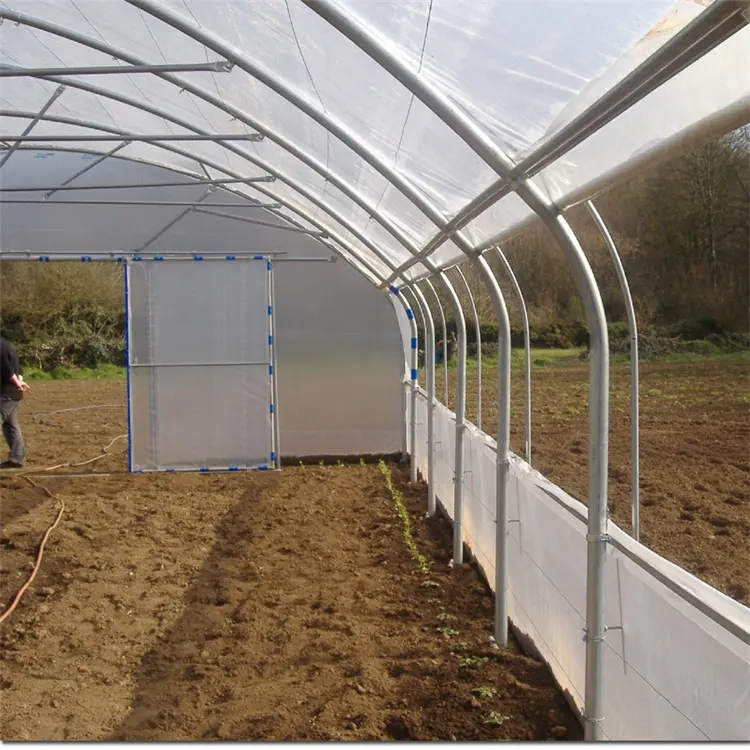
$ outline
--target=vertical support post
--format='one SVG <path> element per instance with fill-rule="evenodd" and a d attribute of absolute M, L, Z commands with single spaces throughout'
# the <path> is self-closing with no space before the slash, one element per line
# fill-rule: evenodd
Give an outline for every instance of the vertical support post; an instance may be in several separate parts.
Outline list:
<path fill-rule="evenodd" d="M 143 265 L 147 280 L 148 298 L 148 332 L 149 346 L 150 396 L 149 400 L 151 451 L 155 469 L 160 465 L 159 457 L 158 440 L 159 435 L 157 406 L 158 402 L 158 388 L 159 368 L 153 366 L 157 360 L 155 354 L 157 350 L 156 338 L 158 327 L 155 323 L 154 318 L 153 289 L 153 275 L 147 265 Z"/>
<path fill-rule="evenodd" d="M 60 85 L 52 94 L 45 104 L 25 129 L 20 137 L 28 136 L 31 131 L 42 118 L 65 89 L 65 85 Z M 4 156 L 0 160 L 0 170 L 4 166 L 13 154 L 21 146 L 22 141 L 15 141 Z"/>
<path fill-rule="evenodd" d="M 429 516 L 434 516 L 436 512 L 435 460 L 434 418 L 436 406 L 435 389 L 435 329 L 431 311 L 422 290 L 415 284 L 412 289 L 416 297 L 421 304 L 424 312 L 426 339 L 426 370 L 428 403 L 427 407 L 428 479 L 428 508 L 427 512 Z"/>
<path fill-rule="evenodd" d="M 531 415 L 532 407 L 531 384 L 531 361 L 530 330 L 527 306 L 518 280 L 507 258 L 499 246 L 495 249 L 510 279 L 515 292 L 519 300 L 522 317 L 524 342 L 525 382 L 525 454 L 527 463 L 531 466 L 531 448 L 532 426 Z"/>
<path fill-rule="evenodd" d="M 133 441 L 134 437 L 132 425 L 132 385 L 131 380 L 132 376 L 130 355 L 131 337 L 132 335 L 131 324 L 132 317 L 130 303 L 130 266 L 127 259 L 123 259 L 124 297 L 125 327 L 125 354 L 126 376 L 126 406 L 128 441 L 127 443 L 128 467 L 128 472 L 133 472 Z"/>
<path fill-rule="evenodd" d="M 425 342 L 428 341 L 426 315 L 420 300 L 411 288 L 402 288 L 401 291 L 405 298 L 409 295 L 409 299 L 412 311 L 419 310 L 420 316 L 422 320 Z M 416 438 L 417 440 L 416 431 L 417 424 L 416 413 L 416 408 L 418 397 L 418 381 L 412 389 L 413 398 L 412 407 L 414 410 L 414 441 L 412 445 L 412 452 L 414 459 L 415 465 L 417 461 Z M 425 359 L 425 371 L 426 375 L 429 369 L 429 362 Z M 427 351 L 428 347 L 426 342 L 425 347 L 425 357 L 427 359 Z M 417 349 L 417 364 L 418 362 L 418 347 Z"/>
<path fill-rule="evenodd" d="M 639 354 L 637 321 L 633 302 L 626 274 L 614 241 L 603 219 L 592 201 L 587 201 L 586 206 L 602 236 L 614 266 L 625 304 L 630 340 L 631 390 L 631 444 L 632 498 L 632 535 L 636 540 L 640 540 L 640 501 L 639 480 L 640 468 L 639 445 Z"/>
<path fill-rule="evenodd" d="M 390 290 L 400 301 L 404 307 L 410 324 L 411 333 L 410 350 L 410 380 L 411 384 L 410 395 L 410 410 L 411 410 L 409 427 L 410 455 L 410 482 L 415 483 L 417 479 L 416 446 L 416 406 L 418 375 L 418 334 L 414 312 L 399 289 L 391 285 Z"/>
<path fill-rule="evenodd" d="M 280 438 L 279 397 L 278 382 L 278 367 L 276 325 L 275 286 L 273 263 L 269 260 L 268 264 L 269 280 L 269 306 L 271 349 L 271 372 L 272 394 L 274 407 L 273 418 L 273 428 L 274 468 L 281 469 Z"/>
<path fill-rule="evenodd" d="M 445 273 L 440 271 L 438 278 L 442 281 L 452 305 L 457 328 L 457 371 L 456 404 L 455 465 L 454 490 L 454 521 L 453 560 L 456 565 L 461 564 L 463 560 L 464 452 L 466 377 L 466 330 L 465 319 L 461 304 L 453 286 Z"/>
<path fill-rule="evenodd" d="M 436 301 L 441 320 L 442 328 L 442 341 L 443 343 L 442 358 L 444 377 L 444 405 L 449 406 L 448 395 L 449 390 L 448 385 L 448 367 L 447 344 L 447 327 L 445 313 L 439 296 L 435 288 L 430 279 L 425 279 L 425 282 L 432 291 Z"/>
<path fill-rule="evenodd" d="M 495 584 L 495 640 L 500 647 L 506 647 L 508 643 L 508 561 L 507 545 L 508 527 L 508 484 L 510 460 L 510 414 L 511 392 L 511 334 L 509 317 L 503 294 L 495 276 L 485 258 L 479 256 L 474 261 L 492 300 L 498 325 L 498 379 L 497 402 L 496 505 Z"/>
<path fill-rule="evenodd" d="M 101 155 L 89 163 L 85 167 L 68 178 L 56 188 L 49 191 L 43 196 L 45 200 L 53 195 L 59 189 L 68 185 L 79 177 L 122 149 L 131 144 L 131 141 L 125 141 L 106 153 Z"/>
<path fill-rule="evenodd" d="M 468 295 L 473 314 L 477 352 L 477 426 L 481 431 L 482 427 L 482 343 L 479 317 L 474 298 L 467 279 L 459 266 L 454 267 L 462 279 Z"/>

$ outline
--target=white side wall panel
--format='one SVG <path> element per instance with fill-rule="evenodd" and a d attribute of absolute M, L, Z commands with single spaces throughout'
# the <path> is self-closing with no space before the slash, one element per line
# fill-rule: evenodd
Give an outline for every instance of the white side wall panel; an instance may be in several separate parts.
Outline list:
<path fill-rule="evenodd" d="M 612 539 L 607 555 L 605 620 L 608 627 L 603 670 L 604 700 L 602 726 L 607 739 L 622 741 L 747 741 L 750 736 L 750 610 L 630 538 L 611 521 L 606 531 Z M 586 507 L 515 456 L 511 456 L 509 485 L 508 578 L 510 619 L 517 632 L 526 637 L 548 664 L 557 681 L 582 713 L 584 704 L 585 676 L 586 551 Z M 495 572 L 495 440 L 468 423 L 466 428 L 464 526 L 465 540 L 492 586 Z M 455 415 L 440 403 L 435 410 L 435 491 L 442 506 L 452 518 Z M 420 473 L 427 477 L 426 428 L 416 431 L 421 443 L 416 452 Z M 426 421 L 427 396 L 420 390 L 417 407 L 418 421 Z"/>

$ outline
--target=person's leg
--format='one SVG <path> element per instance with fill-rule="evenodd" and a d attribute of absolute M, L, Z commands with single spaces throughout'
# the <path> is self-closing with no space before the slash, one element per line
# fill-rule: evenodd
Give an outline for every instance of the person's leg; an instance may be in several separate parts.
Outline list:
<path fill-rule="evenodd" d="M 12 464 L 23 466 L 25 462 L 25 446 L 18 416 L 19 401 L 0 401 L 0 409 L 2 412 L 2 422 L 3 434 L 10 450 L 9 460 Z"/>

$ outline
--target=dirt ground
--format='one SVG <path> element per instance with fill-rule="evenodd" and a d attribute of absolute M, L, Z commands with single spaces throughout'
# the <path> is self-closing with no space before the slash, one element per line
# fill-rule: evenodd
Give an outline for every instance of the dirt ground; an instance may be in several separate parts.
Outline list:
<path fill-rule="evenodd" d="M 49 538 L 39 575 L 15 611 L 1 625 L 0 689 L 4 740 L 225 740 L 499 740 L 581 739 L 581 729 L 543 663 L 522 654 L 514 644 L 502 651 L 491 648 L 493 599 L 471 566 L 449 569 L 450 530 L 445 520 L 424 520 L 425 488 L 409 488 L 403 467 L 391 467 L 411 514 L 417 547 L 433 561 L 431 571 L 422 574 L 408 552 L 401 522 L 378 466 L 312 466 L 271 473 L 232 475 L 126 475 L 49 478 L 1 477 L 2 509 L 0 600 L 5 608 L 28 575 L 42 534 L 55 517 L 59 505 L 40 488 L 46 487 L 66 503 L 62 521 Z M 124 409 L 116 407 L 31 416 L 87 404 L 109 405 L 125 398 L 121 382 L 40 382 L 22 407 L 32 468 L 92 457 L 124 430 Z M 122 452 L 77 470 L 120 471 L 126 468 Z"/>
<path fill-rule="evenodd" d="M 4 739 L 58 740 L 67 739 L 465 740 L 580 739 L 581 730 L 544 665 L 513 647 L 503 652 L 491 648 L 492 598 L 471 567 L 449 570 L 450 530 L 445 521 L 424 519 L 425 488 L 409 489 L 402 467 L 391 467 L 412 515 L 418 548 L 433 560 L 430 574 L 422 574 L 410 557 L 396 510 L 377 466 L 308 466 L 271 474 L 215 475 L 125 475 L 125 430 L 123 381 L 37 382 L 21 411 L 32 470 L 97 457 L 108 444 L 111 455 L 76 469 L 103 476 L 34 478 L 38 487 L 12 474 L 0 477 L 2 508 L 0 598 L 2 612 L 29 574 L 40 538 L 59 510 L 43 487 L 65 500 L 65 514 L 48 543 L 38 578 L 1 627 L 0 687 Z M 646 544 L 742 602 L 750 605 L 750 497 L 748 371 L 742 362 L 642 365 L 642 531 Z M 534 369 L 533 416 L 533 465 L 585 502 L 587 467 L 587 371 L 582 365 Z M 613 518 L 627 530 L 630 516 L 630 432 L 627 366 L 615 366 L 612 379 L 610 490 Z M 520 455 L 523 441 L 523 382 L 515 371 L 512 446 Z M 494 431 L 493 385 L 485 386 L 484 429 Z M 469 417 L 474 418 L 476 387 L 470 384 Z M 87 404 L 102 408 L 65 412 Z"/>
<path fill-rule="evenodd" d="M 735 361 L 698 361 L 690 363 L 641 363 L 640 370 L 641 429 L 640 452 L 641 542 L 745 605 L 750 605 L 750 368 L 747 363 Z M 573 496 L 586 503 L 588 486 L 588 366 L 582 365 L 535 367 L 532 372 L 532 465 Z M 631 430 L 629 364 L 617 364 L 612 367 L 610 394 L 609 491 L 611 518 L 624 530 L 631 530 Z M 521 457 L 524 451 L 525 390 L 522 369 L 513 369 L 512 385 L 511 448 Z M 483 429 L 494 436 L 496 428 L 496 371 L 486 369 L 483 375 Z M 475 372 L 468 379 L 467 416 L 475 422 L 477 410 Z M 454 405 L 455 371 L 450 371 L 450 403 Z"/>

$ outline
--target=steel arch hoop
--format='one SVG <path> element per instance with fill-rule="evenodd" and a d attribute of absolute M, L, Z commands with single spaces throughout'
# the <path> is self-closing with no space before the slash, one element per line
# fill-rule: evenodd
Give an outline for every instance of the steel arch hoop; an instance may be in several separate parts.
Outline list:
<path fill-rule="evenodd" d="M 69 81 L 66 86 L 111 99 L 169 121 L 190 131 L 202 134 L 207 134 L 205 130 L 176 116 L 166 112 L 157 107 L 108 90 L 80 82 Z M 356 228 L 351 228 L 347 220 L 338 218 L 337 212 L 324 203 L 315 195 L 288 178 L 282 179 L 276 171 L 259 162 L 257 158 L 238 147 L 231 144 L 221 144 L 221 147 L 236 154 L 250 163 L 274 174 L 282 181 L 292 185 L 293 189 L 319 207 L 330 217 L 336 220 L 357 236 L 362 236 Z M 368 240 L 363 243 L 383 262 L 394 271 L 395 265 L 390 262 L 378 247 Z M 66 123 L 84 127 L 90 127 L 88 121 L 76 121 L 69 117 Z M 226 168 L 213 164 L 213 168 L 230 173 Z M 199 162 L 193 155 L 187 155 L 191 160 Z M 43 79 L 52 82 L 58 82 L 55 78 Z M 57 118 L 57 122 L 65 122 L 64 118 Z M 150 145 L 162 146 L 167 144 L 155 143 Z M 234 176 L 244 176 L 238 173 L 230 172 Z M 287 204 L 291 211 L 297 210 Z M 46 116 L 41 119 L 52 119 Z M 254 187 L 261 192 L 265 191 Z"/>
<path fill-rule="evenodd" d="M 602 676 L 605 638 L 604 612 L 608 475 L 609 401 L 609 350 L 607 324 L 600 292 L 590 265 L 571 227 L 534 184 L 522 174 L 514 184 L 516 194 L 539 216 L 558 242 L 570 265 L 585 307 L 591 336 L 589 470 L 587 557 L 587 603 L 586 682 L 585 693 L 586 715 L 585 735 L 588 740 L 601 739 Z M 515 164 L 494 142 L 486 131 L 473 121 L 444 94 L 395 55 L 351 12 L 346 13 L 331 0 L 301 0 L 327 21 L 404 86 L 436 115 L 504 180 L 513 180 Z M 128 0 L 140 4 L 152 0 Z M 463 236 L 456 232 L 456 239 Z"/>
<path fill-rule="evenodd" d="M 441 230 L 450 224 L 441 211 L 403 175 L 394 169 L 382 158 L 357 137 L 347 126 L 312 104 L 292 87 L 256 63 L 249 57 L 190 20 L 152 0 L 125 0 L 129 3 L 216 52 L 221 51 L 222 56 L 274 91 L 288 102 L 310 117 L 345 144 L 397 188 Z M 460 237 L 466 247 L 470 249 L 470 245 L 461 234 L 456 233 L 456 239 Z"/>
<path fill-rule="evenodd" d="M 344 260 L 354 266 L 357 271 L 361 272 L 352 261 L 359 263 L 373 276 L 377 279 L 382 279 L 380 273 L 368 263 L 367 259 L 360 257 L 344 238 L 339 237 L 337 233 L 322 225 L 303 210 L 289 205 L 283 198 L 279 198 L 262 188 L 258 188 L 258 192 L 263 192 L 278 201 L 283 206 L 296 213 L 308 223 L 324 232 L 333 243 L 326 242 L 322 237 L 310 237 L 335 252 Z M 171 151 L 197 162 L 229 174 L 238 175 L 225 167 L 213 163 L 204 159 L 198 159 L 188 151 L 168 144 L 161 144 L 157 147 Z M 189 174 L 159 162 L 138 158 L 122 156 L 112 157 L 128 161 L 146 164 L 169 170 L 179 174 Z M 115 133 L 127 139 L 128 133 L 109 126 L 94 126 L 88 123 L 87 127 Z M 62 118 L 55 116 L 44 116 L 51 121 L 62 121 L 68 124 L 77 124 L 68 122 L 73 118 Z M 2 116 L 17 117 L 29 117 L 29 113 L 7 113 Z M 292 224 L 298 224 L 293 219 L 282 214 L 276 214 L 282 219 Z M 82 149 L 46 149 L 66 152 L 73 151 L 82 151 Z M 345 251 L 335 248 L 334 243 Z M 268 211 L 275 214 L 274 210 L 264 209 Z M 85 150 L 86 154 L 91 151 Z"/>
<path fill-rule="evenodd" d="M 380 213 L 344 179 L 333 173 L 306 152 L 275 131 L 236 107 L 221 100 L 209 92 L 174 74 L 168 73 L 153 73 L 158 77 L 190 93 L 253 128 L 290 153 L 342 191 L 346 196 L 378 222 L 402 245 L 414 256 L 420 249 L 385 215 Z M 133 64 L 143 64 L 142 60 L 136 56 L 71 30 L 25 14 L 0 8 L 0 17 L 58 36 Z M 298 181 L 285 175 L 253 154 L 243 156 L 302 194 Z M 122 102 L 121 95 L 110 91 L 108 98 Z M 97 95 L 107 96 L 104 89 L 93 87 Z M 79 89 L 73 80 L 65 80 L 66 85 Z M 41 80 L 54 80 L 50 77 Z M 131 106 L 136 106 L 126 101 Z"/>
<path fill-rule="evenodd" d="M 368 249 L 390 269 L 395 269 L 394 264 L 368 239 L 343 217 L 339 217 L 338 212 L 330 208 L 312 194 L 308 195 L 301 188 L 297 191 L 322 209 L 329 217 L 340 224 L 360 240 Z M 127 139 L 136 135 L 131 132 L 72 118 L 45 115 L 42 120 L 115 133 Z M 210 162 L 204 158 L 199 158 L 190 152 L 164 143 L 149 144 L 172 151 L 195 161 L 236 177 L 242 177 L 242 175 L 216 163 Z M 169 115 L 154 111 L 147 105 L 128 101 L 126 97 L 116 96 L 117 100 L 134 107 L 169 120 L 182 127 L 198 132 L 202 130 L 194 126 L 183 123 Z M 291 210 L 305 216 L 302 209 L 282 200 L 279 196 L 265 188 L 254 185 L 252 189 L 267 195 L 282 203 Z M 70 86 L 86 90 L 96 88 L 81 85 L 74 82 Z M 228 188 L 223 189 L 241 196 L 249 197 L 244 193 Z M 229 150 L 244 156 L 241 149 L 230 146 Z M 19 114 L 4 110 L 2 116 L 19 116 Z M 329 232 L 325 227 L 321 227 L 322 231 Z M 355 251 L 354 257 L 361 258 Z M 24 113 L 27 118 L 32 113 Z M 380 272 L 376 275 L 380 278 Z"/>

